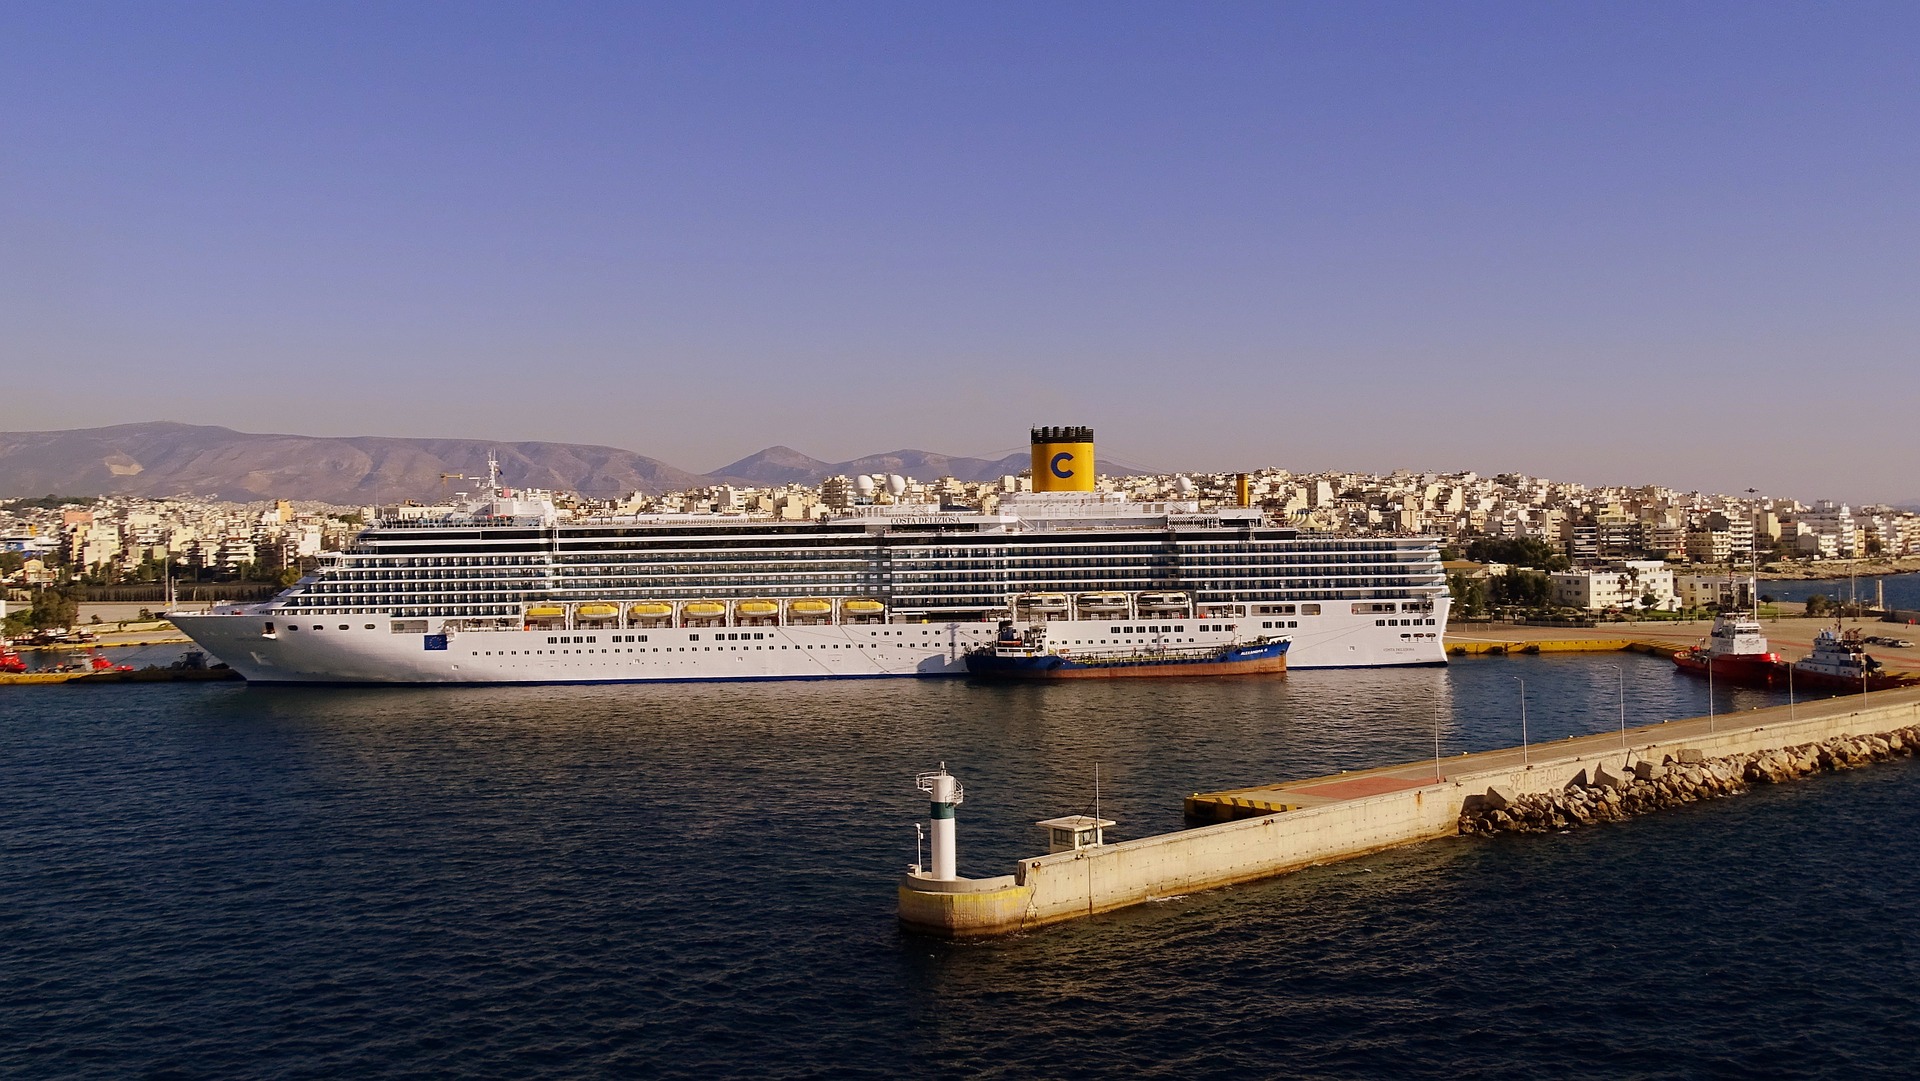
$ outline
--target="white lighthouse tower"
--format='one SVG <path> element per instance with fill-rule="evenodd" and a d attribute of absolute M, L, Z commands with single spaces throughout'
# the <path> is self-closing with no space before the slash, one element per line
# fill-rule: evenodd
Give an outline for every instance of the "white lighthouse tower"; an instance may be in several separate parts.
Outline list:
<path fill-rule="evenodd" d="M 927 877 L 942 881 L 953 881 L 958 878 L 956 869 L 955 808 L 964 800 L 964 790 L 958 779 L 948 773 L 943 762 L 938 770 L 918 775 L 915 786 L 930 796 L 930 815 L 931 863 Z"/>

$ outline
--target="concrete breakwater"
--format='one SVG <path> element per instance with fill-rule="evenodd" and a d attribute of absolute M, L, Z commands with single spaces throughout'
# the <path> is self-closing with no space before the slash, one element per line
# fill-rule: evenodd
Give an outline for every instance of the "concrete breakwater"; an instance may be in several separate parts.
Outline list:
<path fill-rule="evenodd" d="M 1842 736 L 1815 743 L 1709 759 L 1690 747 L 1660 761 L 1642 760 L 1629 770 L 1615 771 L 1600 763 L 1572 779 L 1562 791 L 1520 794 L 1494 787 L 1480 797 L 1467 797 L 1459 821 L 1459 833 L 1550 832 L 1610 821 L 1745 791 L 1757 783 L 1782 783 L 1818 773 L 1838 771 L 1920 753 L 1920 726 L 1871 735 Z"/>
<path fill-rule="evenodd" d="M 1752 767 L 1772 778 L 1789 758 L 1797 771 L 1808 747 L 1820 747 L 1830 762 L 1867 760 L 1854 740 L 1898 734 L 1902 752 L 1914 744 L 1920 725 L 1920 691 L 1907 690 L 1664 723 L 1530 747 L 1514 748 L 1188 797 L 1188 817 L 1214 823 L 1181 831 L 1022 859 L 1007 876 L 937 880 L 915 869 L 898 882 L 899 920 L 910 930 L 951 938 L 1002 935 L 1166 898 L 1258 879 L 1463 832 L 1465 813 L 1522 806 L 1531 797 L 1544 797 L 1547 807 L 1598 778 L 1631 776 L 1650 785 L 1639 796 L 1619 795 L 1627 806 L 1653 808 L 1663 801 L 1687 802 L 1679 793 L 1689 770 L 1715 761 L 1712 777 L 1703 769 L 1694 794 L 1727 783 L 1723 761 L 1739 760 L 1741 780 Z"/>

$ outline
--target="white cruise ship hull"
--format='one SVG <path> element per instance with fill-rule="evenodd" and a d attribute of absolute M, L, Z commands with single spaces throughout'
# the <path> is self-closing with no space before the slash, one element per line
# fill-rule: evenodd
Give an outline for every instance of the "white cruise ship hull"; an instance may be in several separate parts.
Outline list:
<path fill-rule="evenodd" d="M 208 653 L 257 683 L 568 683 L 963 676 L 965 650 L 992 642 L 998 629 L 993 621 L 738 627 L 456 631 L 445 635 L 396 632 L 389 616 L 361 614 L 302 618 L 293 630 L 285 613 L 243 609 L 210 613 L 171 613 L 169 618 Z M 1180 621 L 1177 634 L 1114 634 L 1110 621 L 1056 620 L 1048 623 L 1049 640 L 1102 650 L 1134 644 L 1224 645 L 1280 632 L 1292 637 L 1289 669 L 1442 665 L 1446 602 L 1443 597 L 1429 611 L 1408 619 L 1341 613 L 1302 617 L 1281 628 L 1259 618 Z"/>

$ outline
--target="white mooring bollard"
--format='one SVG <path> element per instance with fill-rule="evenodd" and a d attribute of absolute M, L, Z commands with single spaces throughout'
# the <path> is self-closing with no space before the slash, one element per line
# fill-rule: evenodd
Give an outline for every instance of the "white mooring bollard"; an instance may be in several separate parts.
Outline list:
<path fill-rule="evenodd" d="M 951 881 L 957 879 L 954 808 L 964 800 L 964 791 L 959 781 L 947 772 L 943 761 L 937 771 L 918 775 L 916 788 L 930 795 L 931 862 L 928 877 L 936 880 Z"/>

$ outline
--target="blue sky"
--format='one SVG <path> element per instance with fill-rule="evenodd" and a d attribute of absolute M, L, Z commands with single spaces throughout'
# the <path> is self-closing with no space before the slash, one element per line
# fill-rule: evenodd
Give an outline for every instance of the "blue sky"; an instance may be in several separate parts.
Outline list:
<path fill-rule="evenodd" d="M 829 460 L 904 447 L 980 454 L 1018 448 L 1030 423 L 1092 423 L 1105 450 L 1140 466 L 1516 470 L 1570 479 L 1861 499 L 1920 499 L 1920 64 L 1920 8 L 1909 5 L 1234 4 L 808 5 L 10 5 L 0 23 L 0 429 L 57 428 L 157 419 L 318 434 L 434 435 L 611 443 L 703 471 L 777 442 Z"/>

